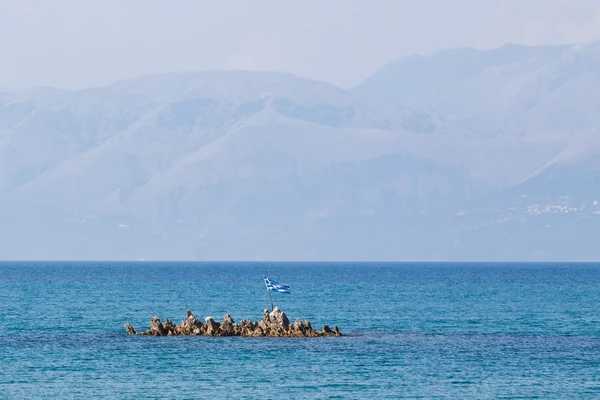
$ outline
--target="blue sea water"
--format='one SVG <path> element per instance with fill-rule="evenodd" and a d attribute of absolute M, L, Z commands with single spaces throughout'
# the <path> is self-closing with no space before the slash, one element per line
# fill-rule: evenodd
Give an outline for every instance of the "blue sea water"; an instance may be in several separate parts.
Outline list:
<path fill-rule="evenodd" d="M 0 399 L 55 399 L 102 398 L 106 399 L 279 398 L 382 398 L 600 398 L 600 264 L 287 263 L 0 263 Z M 220 320 L 228 312 L 236 321 L 245 318 L 260 319 L 269 302 L 262 279 L 263 274 L 291 285 L 292 295 L 273 294 L 273 300 L 291 318 L 309 319 L 316 326 L 338 324 L 345 337 L 301 339 L 127 336 L 123 325 L 128 322 L 138 329 L 146 329 L 153 314 L 180 323 L 188 308 L 198 317 L 212 316 Z"/>

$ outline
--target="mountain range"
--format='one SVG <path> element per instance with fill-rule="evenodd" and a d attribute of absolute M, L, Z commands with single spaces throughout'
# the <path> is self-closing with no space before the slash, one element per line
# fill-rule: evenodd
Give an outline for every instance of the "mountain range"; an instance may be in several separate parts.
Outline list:
<path fill-rule="evenodd" d="M 74 91 L 44 88 L 0 94 L 0 259 L 121 260 L 544 260 L 598 260 L 600 253 L 593 239 L 600 231 L 600 157 L 600 41 L 587 44 L 531 47 L 509 44 L 493 50 L 454 49 L 427 56 L 410 56 L 389 64 L 354 88 L 343 88 L 281 72 L 211 71 L 146 76 L 100 87 Z"/>

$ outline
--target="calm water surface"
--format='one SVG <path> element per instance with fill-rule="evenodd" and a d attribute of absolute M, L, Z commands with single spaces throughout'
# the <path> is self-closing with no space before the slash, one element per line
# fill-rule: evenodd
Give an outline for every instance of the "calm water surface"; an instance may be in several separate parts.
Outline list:
<path fill-rule="evenodd" d="M 372 398 L 600 398 L 600 264 L 528 264 L 228 263 L 0 263 L 0 399 L 74 398 L 143 399 L 238 398 Z M 308 319 L 316 326 L 338 324 L 345 337 L 304 339 L 175 337 L 134 337 L 126 335 L 123 324 L 129 322 L 138 329 L 147 328 L 152 315 L 180 322 L 189 308 L 198 317 L 212 316 L 220 320 L 227 311 L 236 321 L 245 318 L 260 319 L 269 302 L 262 280 L 263 274 L 291 285 L 292 295 L 273 294 L 274 301 L 293 319 Z"/>

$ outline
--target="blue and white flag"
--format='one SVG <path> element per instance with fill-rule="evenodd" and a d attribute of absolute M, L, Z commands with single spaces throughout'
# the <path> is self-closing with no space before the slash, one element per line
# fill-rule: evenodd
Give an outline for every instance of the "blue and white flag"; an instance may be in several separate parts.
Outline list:
<path fill-rule="evenodd" d="M 282 293 L 286 293 L 291 294 L 289 286 L 284 284 L 279 283 L 266 277 L 263 277 L 265 282 L 266 287 L 268 291 L 276 291 Z"/>

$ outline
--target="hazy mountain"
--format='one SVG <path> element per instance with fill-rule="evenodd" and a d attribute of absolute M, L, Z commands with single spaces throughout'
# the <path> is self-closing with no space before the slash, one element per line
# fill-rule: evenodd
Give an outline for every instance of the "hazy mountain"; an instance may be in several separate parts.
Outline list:
<path fill-rule="evenodd" d="M 352 91 L 280 72 L 215 71 L 148 76 L 81 91 L 64 91 L 50 88 L 0 95 L 0 238 L 4 244 L 0 258 L 119 259 L 458 259 L 593 259 L 600 255 L 589 239 L 598 233 L 600 189 L 598 182 L 600 140 L 596 131 L 600 121 L 600 43 L 586 45 L 533 47 L 510 45 L 487 51 L 468 49 L 450 50 L 428 57 L 414 56 L 391 63 Z"/>
<path fill-rule="evenodd" d="M 368 98 L 382 100 L 392 104 L 406 105 L 444 116 L 484 135 L 491 136 L 530 136 L 546 138 L 562 138 L 593 133 L 599 117 L 597 106 L 600 96 L 595 89 L 598 85 L 600 60 L 600 41 L 584 45 L 531 47 L 507 45 L 497 49 L 482 51 L 467 49 L 447 51 L 428 57 L 410 57 L 391 64 L 384 68 L 355 89 L 356 93 Z"/>

